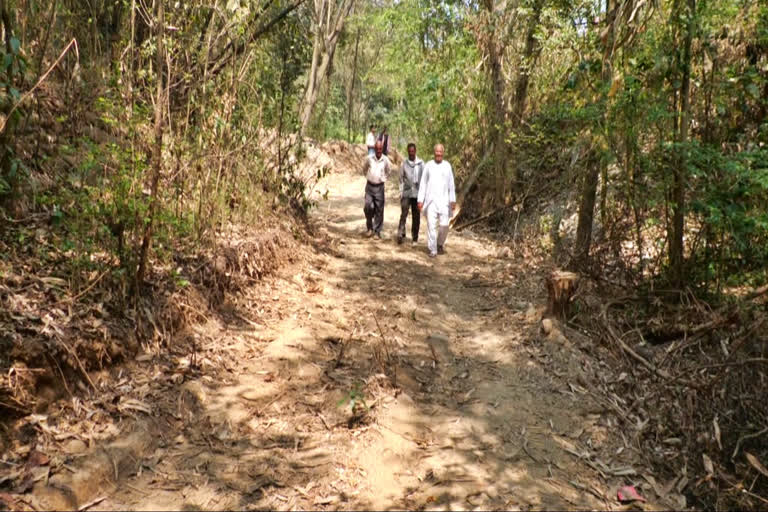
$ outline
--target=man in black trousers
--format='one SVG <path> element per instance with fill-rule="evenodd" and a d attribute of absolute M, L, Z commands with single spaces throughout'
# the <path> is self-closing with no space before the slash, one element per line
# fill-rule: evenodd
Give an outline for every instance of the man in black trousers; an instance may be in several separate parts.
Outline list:
<path fill-rule="evenodd" d="M 364 212 L 366 217 L 366 225 L 367 229 L 366 236 L 369 238 L 373 236 L 377 239 L 381 239 L 381 231 L 383 223 L 385 196 L 385 184 L 391 171 L 391 163 L 387 156 L 382 153 L 382 141 L 376 141 L 374 148 L 374 155 L 367 156 L 363 167 L 362 172 L 366 177 Z"/>
<path fill-rule="evenodd" d="M 402 245 L 406 232 L 406 223 L 409 211 L 410 209 L 412 216 L 412 244 L 416 245 L 418 238 L 420 222 L 420 213 L 418 209 L 417 202 L 420 178 L 424 168 L 424 162 L 416 156 L 416 147 L 414 143 L 409 143 L 407 147 L 408 154 L 408 158 L 403 161 L 400 171 L 401 213 L 398 231 L 397 243 Z"/>

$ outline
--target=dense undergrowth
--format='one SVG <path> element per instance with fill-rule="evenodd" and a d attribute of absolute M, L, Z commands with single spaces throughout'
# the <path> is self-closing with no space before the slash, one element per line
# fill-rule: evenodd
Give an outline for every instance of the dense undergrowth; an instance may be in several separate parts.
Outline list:
<path fill-rule="evenodd" d="M 628 377 L 610 385 L 619 398 L 634 450 L 679 476 L 675 486 L 703 509 L 765 506 L 768 419 L 760 405 L 767 400 L 764 324 L 768 233 L 768 11 L 761 2 L 524 0 L 472 3 L 413 0 L 383 4 L 339 2 L 180 2 L 65 1 L 49 3 L 0 1 L 3 45 L 0 49 L 0 347 L 1 407 L 18 415 L 35 408 L 34 391 L 43 376 L 88 387 L 87 372 L 168 339 L 182 317 L 172 306 L 176 295 L 202 293 L 199 303 L 214 308 L 238 273 L 263 273 L 302 234 L 304 216 L 315 198 L 309 192 L 328 167 L 307 164 L 305 139 L 295 133 L 360 140 L 370 123 L 388 125 L 395 150 L 414 140 L 426 159 L 434 142 L 443 142 L 456 171 L 461 207 L 455 228 L 482 220 L 519 255 L 538 250 L 554 266 L 575 269 L 586 279 L 569 323 L 589 333 Z M 305 77 L 315 77 L 324 70 L 310 91 L 316 112 L 299 121 Z M 343 29 L 318 36 L 333 11 Z M 246 248 L 256 258 L 242 260 L 238 248 Z M 275 233 L 268 240 L 254 238 L 253 232 Z"/>
<path fill-rule="evenodd" d="M 211 19 L 212 12 L 180 4 L 156 11 L 162 22 L 154 22 L 143 8 L 131 13 L 122 2 L 98 2 L 89 7 L 72 1 L 40 11 L 26 3 L 1 4 L 3 36 L 0 103 L 0 358 L 0 408 L 6 413 L 23 415 L 46 405 L 37 401 L 36 390 L 52 381 L 69 391 L 89 385 L 89 373 L 142 351 L 162 349 L 194 314 L 180 310 L 178 296 L 189 295 L 201 314 L 214 310 L 249 279 L 256 279 L 290 256 L 290 247 L 305 235 L 304 216 L 315 200 L 308 192 L 327 169 L 304 162 L 302 139 L 295 136 L 298 86 L 294 81 L 303 68 L 303 53 L 291 48 L 299 21 L 274 8 L 284 30 L 275 35 L 261 32 L 262 45 L 231 51 L 232 39 L 220 40 L 221 31 L 234 34 L 249 22 L 245 13 L 235 10 L 233 20 Z"/>

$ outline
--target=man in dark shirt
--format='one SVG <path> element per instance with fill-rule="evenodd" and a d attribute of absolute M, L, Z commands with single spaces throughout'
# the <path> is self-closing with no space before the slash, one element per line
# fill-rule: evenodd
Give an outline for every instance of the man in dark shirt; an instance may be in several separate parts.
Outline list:
<path fill-rule="evenodd" d="M 377 140 L 382 143 L 382 152 L 384 155 L 388 155 L 389 143 L 389 137 L 386 125 L 384 127 L 379 135 Z"/>

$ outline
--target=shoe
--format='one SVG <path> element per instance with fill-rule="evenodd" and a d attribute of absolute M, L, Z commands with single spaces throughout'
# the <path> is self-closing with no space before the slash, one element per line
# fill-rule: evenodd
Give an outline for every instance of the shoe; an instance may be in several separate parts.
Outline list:
<path fill-rule="evenodd" d="M 435 258 L 437 257 L 437 253 L 429 253 L 429 257 L 431 258 Z"/>
<path fill-rule="evenodd" d="M 374 232 L 373 231 L 369 229 L 365 234 L 366 239 L 367 238 L 371 238 L 372 237 Z"/>
<path fill-rule="evenodd" d="M 438 250 L 437 253 L 441 255 L 442 255 L 446 254 L 445 250 L 443 246 L 438 246 Z"/>
<path fill-rule="evenodd" d="M 374 234 L 374 238 L 377 240 L 381 240 L 381 236 L 379 232 L 375 232 Z"/>
<path fill-rule="evenodd" d="M 417 240 L 413 240 L 411 244 L 413 246 L 419 245 L 418 244 Z"/>
<path fill-rule="evenodd" d="M 405 237 L 399 236 L 397 238 L 397 244 L 400 245 L 403 243 Z"/>

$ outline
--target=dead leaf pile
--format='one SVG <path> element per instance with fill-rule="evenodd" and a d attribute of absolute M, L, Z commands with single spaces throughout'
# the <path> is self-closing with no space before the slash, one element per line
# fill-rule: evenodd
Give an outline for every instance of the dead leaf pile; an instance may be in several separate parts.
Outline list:
<path fill-rule="evenodd" d="M 662 296 L 639 297 L 627 296 L 601 304 L 592 298 L 581 303 L 586 308 L 574 320 L 575 324 L 603 343 L 588 350 L 607 364 L 596 373 L 597 385 L 594 397 L 612 413 L 629 449 L 633 449 L 647 466 L 659 468 L 650 487 L 667 495 L 669 506 L 682 504 L 680 493 L 692 497 L 698 504 L 723 508 L 753 509 L 765 507 L 768 501 L 768 410 L 763 405 L 768 394 L 768 360 L 765 353 L 764 314 L 745 305 L 740 312 L 728 306 L 717 309 L 688 293 L 681 304 L 671 303 Z M 657 479 L 675 480 L 674 486 L 656 484 Z"/>

